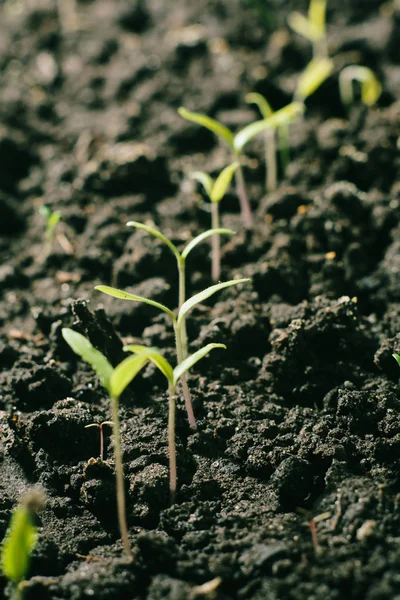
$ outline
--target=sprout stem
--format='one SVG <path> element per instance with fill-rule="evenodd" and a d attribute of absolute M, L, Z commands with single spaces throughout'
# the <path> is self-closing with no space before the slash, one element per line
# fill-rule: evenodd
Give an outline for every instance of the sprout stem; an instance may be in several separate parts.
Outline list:
<path fill-rule="evenodd" d="M 250 204 L 247 196 L 243 174 L 241 165 L 239 165 L 235 173 L 236 187 L 238 197 L 240 202 L 242 218 L 246 229 L 252 229 L 253 221 Z"/>
<path fill-rule="evenodd" d="M 169 459 L 170 467 L 170 499 L 172 505 L 175 501 L 177 478 L 176 457 L 175 434 L 175 386 L 169 386 L 169 405 L 168 428 Z"/>
<path fill-rule="evenodd" d="M 277 189 L 277 166 L 276 155 L 275 132 L 275 128 L 267 130 L 265 134 L 265 157 L 267 170 L 266 171 L 266 188 L 269 193 Z"/>
<path fill-rule="evenodd" d="M 197 425 L 196 420 L 194 415 L 190 392 L 187 383 L 186 374 L 181 374 L 180 380 L 182 387 L 188 418 L 189 424 L 192 429 L 197 430 Z M 174 323 L 175 337 L 177 356 L 177 360 L 178 366 L 183 361 L 182 354 L 182 347 L 180 326 Z"/>
<path fill-rule="evenodd" d="M 178 262 L 179 282 L 179 304 L 178 311 L 186 300 L 185 263 L 185 259 L 181 257 L 182 258 L 176 262 Z M 182 354 L 182 360 L 188 357 L 188 345 L 186 325 L 186 318 L 183 318 L 180 327 L 180 334 Z"/>
<path fill-rule="evenodd" d="M 212 278 L 214 282 L 218 282 L 220 278 L 221 270 L 220 242 L 220 235 L 215 235 L 211 237 L 212 249 Z M 211 205 L 212 225 L 212 229 L 216 229 L 220 228 L 219 209 L 219 202 L 212 202 Z"/>
<path fill-rule="evenodd" d="M 128 536 L 128 531 L 126 517 L 125 495 L 123 474 L 122 457 L 119 426 L 118 403 L 118 398 L 112 396 L 112 408 L 113 424 L 114 444 L 115 464 L 116 478 L 117 500 L 117 505 L 119 525 L 124 550 L 128 557 L 132 557 Z"/>
<path fill-rule="evenodd" d="M 285 175 L 288 166 L 290 161 L 289 136 L 289 126 L 286 124 L 280 126 L 278 131 L 279 135 L 280 154 L 282 171 L 283 175 Z"/>

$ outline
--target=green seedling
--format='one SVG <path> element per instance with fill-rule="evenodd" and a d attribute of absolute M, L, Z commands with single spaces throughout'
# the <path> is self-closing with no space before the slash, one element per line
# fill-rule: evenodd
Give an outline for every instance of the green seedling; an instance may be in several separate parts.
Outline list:
<path fill-rule="evenodd" d="M 184 361 L 182 345 L 182 328 L 185 323 L 187 314 L 197 305 L 203 302 L 217 292 L 225 288 L 243 283 L 249 282 L 251 279 L 240 279 L 216 284 L 195 295 L 191 298 L 185 301 L 179 309 L 177 318 L 171 309 L 160 303 L 113 287 L 101 285 L 95 287 L 95 289 L 110 296 L 120 299 L 125 300 L 145 303 L 155 307 L 167 314 L 170 318 L 174 329 L 175 337 L 177 361 L 179 366 Z M 190 428 L 196 429 L 197 425 L 193 410 L 190 393 L 184 373 L 181 379 Z"/>
<path fill-rule="evenodd" d="M 90 424 L 85 426 L 85 429 L 96 427 L 99 429 L 100 437 L 100 452 L 99 457 L 102 462 L 104 459 L 104 434 L 103 429 L 104 425 L 111 426 L 112 428 L 113 424 L 113 423 L 109 421 L 106 421 L 99 424 L 95 423 Z"/>
<path fill-rule="evenodd" d="M 382 87 L 372 70 L 367 67 L 358 65 L 349 65 L 342 70 L 339 75 L 339 90 L 342 102 L 348 108 L 354 101 L 353 83 L 358 82 L 361 87 L 361 102 L 367 106 L 371 106 L 375 104 L 381 95 Z"/>
<path fill-rule="evenodd" d="M 117 504 L 119 526 L 124 549 L 128 557 L 132 557 L 128 536 L 128 530 L 127 526 L 121 445 L 118 407 L 120 395 L 144 366 L 148 360 L 145 356 L 137 355 L 131 356 L 123 360 L 117 367 L 113 368 L 105 356 L 91 344 L 89 340 L 74 330 L 67 328 L 62 328 L 62 334 L 64 339 L 74 352 L 93 368 L 99 378 L 102 385 L 110 395 L 112 410 L 112 420 L 114 440 Z"/>
<path fill-rule="evenodd" d="M 21 600 L 23 597 L 23 591 L 21 583 L 27 575 L 31 554 L 38 542 L 38 530 L 35 524 L 35 514 L 43 505 L 45 501 L 45 497 L 43 491 L 37 488 L 33 488 L 27 492 L 23 496 L 20 503 L 14 511 L 2 545 L 0 562 L 3 575 L 12 583 L 13 589 L 13 600 Z"/>
<path fill-rule="evenodd" d="M 235 171 L 239 166 L 239 162 L 234 162 L 223 169 L 215 181 L 207 174 L 203 172 L 197 171 L 189 173 L 189 176 L 201 183 L 211 203 L 212 231 L 218 231 L 220 226 L 220 219 L 219 206 L 221 201 L 225 195 L 227 189 L 230 184 Z M 216 235 L 212 237 L 212 277 L 213 281 L 219 281 L 221 270 L 220 243 L 220 235 Z"/>
<path fill-rule="evenodd" d="M 167 379 L 168 385 L 169 406 L 168 427 L 169 461 L 170 463 L 170 485 L 171 503 L 173 503 L 175 498 L 177 481 L 176 455 L 175 436 L 175 405 L 176 387 L 178 382 L 187 371 L 203 358 L 212 350 L 218 348 L 227 349 L 224 344 L 210 343 L 187 358 L 173 369 L 170 364 L 160 353 L 157 348 L 149 348 L 139 345 L 129 345 L 123 348 L 125 351 L 129 351 L 140 357 L 144 357 L 154 363 Z"/>
<path fill-rule="evenodd" d="M 326 0 L 310 0 L 309 8 L 307 17 L 296 11 L 289 14 L 288 21 L 289 26 L 297 33 L 308 40 L 312 45 L 314 58 L 323 58 L 328 56 L 327 42 L 326 37 Z"/>
<path fill-rule="evenodd" d="M 236 169 L 235 174 L 237 193 L 240 202 L 241 210 L 244 225 L 248 230 L 253 226 L 253 219 L 250 204 L 246 192 L 242 168 L 239 160 L 247 143 L 254 137 L 267 130 L 279 127 L 286 122 L 290 122 L 303 111 L 302 104 L 294 102 L 276 112 L 268 118 L 257 121 L 245 127 L 234 135 L 227 127 L 215 120 L 201 113 L 190 112 L 182 107 L 178 109 L 179 114 L 185 119 L 203 126 L 215 134 L 219 139 L 227 144 L 232 153 L 234 160 L 239 162 L 239 166 Z"/>
<path fill-rule="evenodd" d="M 316 58 L 312 59 L 305 69 L 300 77 L 295 93 L 294 99 L 299 102 L 303 102 L 319 88 L 331 74 L 334 68 L 334 63 L 331 59 L 324 57 L 326 58 Z"/>
<path fill-rule="evenodd" d="M 45 240 L 43 254 L 43 258 L 45 258 L 51 253 L 56 235 L 57 228 L 58 224 L 62 217 L 62 213 L 58 210 L 52 211 L 45 205 L 39 206 L 39 212 L 41 216 L 45 219 Z"/>
<path fill-rule="evenodd" d="M 277 172 L 276 149 L 276 133 L 275 129 L 270 129 L 265 131 L 265 155 L 266 175 L 266 179 L 265 183 L 267 191 L 272 192 L 277 188 Z M 264 120 L 270 118 L 274 113 L 273 109 L 264 96 L 258 93 L 251 93 L 246 95 L 245 99 L 247 103 L 256 104 Z M 278 128 L 278 135 L 281 136 L 281 128 Z"/>
<path fill-rule="evenodd" d="M 394 359 L 395 359 L 399 366 L 400 366 L 400 355 L 396 353 L 392 354 L 392 355 Z"/>

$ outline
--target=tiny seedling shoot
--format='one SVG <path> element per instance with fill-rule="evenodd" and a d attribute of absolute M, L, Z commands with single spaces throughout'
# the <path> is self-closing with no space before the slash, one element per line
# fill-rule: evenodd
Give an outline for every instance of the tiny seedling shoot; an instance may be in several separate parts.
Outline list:
<path fill-rule="evenodd" d="M 380 96 L 382 91 L 382 87 L 372 70 L 367 67 L 358 65 L 349 65 L 342 70 L 339 75 L 339 90 L 342 102 L 347 107 L 354 103 L 354 93 L 353 86 L 354 82 L 358 82 L 361 87 L 361 100 L 364 105 L 368 106 L 372 106 L 376 103 Z"/>
<path fill-rule="evenodd" d="M 42 261 L 51 253 L 56 235 L 57 226 L 62 217 L 61 211 L 52 211 L 45 205 L 39 206 L 39 212 L 41 216 L 45 219 L 45 241 L 43 250 Z"/>
<path fill-rule="evenodd" d="M 92 423 L 88 425 L 85 426 L 86 429 L 91 428 L 97 427 L 99 429 L 100 439 L 100 449 L 99 458 L 102 462 L 104 459 L 104 433 L 103 429 L 105 425 L 113 427 L 113 423 L 109 421 L 106 421 L 99 424 L 97 423 Z"/>
<path fill-rule="evenodd" d="M 150 348 L 139 345 L 128 345 L 124 349 L 153 362 L 164 375 L 167 379 L 168 387 L 169 405 L 168 428 L 169 459 L 170 465 L 170 487 L 171 503 L 173 503 L 175 498 L 177 481 L 176 453 L 175 438 L 175 403 L 176 385 L 182 376 L 199 361 L 207 355 L 211 350 L 219 348 L 227 349 L 224 344 L 210 343 L 187 358 L 173 369 L 170 364 L 160 353 L 157 348 Z"/>
<path fill-rule="evenodd" d="M 14 511 L 2 545 L 0 562 L 3 575 L 10 581 L 13 588 L 12 600 L 22 600 L 23 596 L 23 589 L 21 584 L 28 572 L 30 557 L 38 542 L 38 530 L 35 524 L 35 513 L 44 505 L 45 499 L 43 491 L 36 488 L 32 488 L 23 495 L 20 503 Z"/>
<path fill-rule="evenodd" d="M 110 296 L 120 299 L 125 300 L 145 303 L 155 307 L 169 315 L 173 325 L 175 335 L 176 351 L 178 366 L 184 360 L 183 356 L 182 341 L 182 328 L 185 324 L 187 314 L 196 306 L 217 292 L 225 288 L 243 283 L 247 283 L 251 279 L 240 279 L 216 284 L 200 292 L 184 302 L 178 311 L 178 316 L 176 317 L 171 309 L 160 303 L 113 287 L 102 285 L 96 286 L 95 289 Z M 187 413 L 190 426 L 193 430 L 197 428 L 196 421 L 193 410 L 190 393 L 185 377 L 183 375 L 181 378 Z"/>
<path fill-rule="evenodd" d="M 234 173 L 239 166 L 239 162 L 234 162 L 223 169 L 215 181 L 206 173 L 199 171 L 189 173 L 189 176 L 201 183 L 211 203 L 212 231 L 219 231 L 220 221 L 219 205 L 225 194 L 227 189 L 231 182 Z M 220 236 L 219 234 L 212 237 L 212 278 L 214 282 L 219 281 L 221 272 L 220 241 Z"/>
<path fill-rule="evenodd" d="M 67 328 L 62 328 L 62 334 L 64 339 L 74 352 L 93 368 L 99 378 L 101 383 L 110 395 L 112 410 L 116 480 L 118 519 L 124 550 L 128 557 L 132 556 L 129 542 L 126 515 L 124 484 L 118 408 L 120 395 L 143 367 L 148 360 L 145 356 L 136 355 L 126 358 L 114 369 L 105 356 L 91 344 L 89 340 L 74 330 Z"/>
<path fill-rule="evenodd" d="M 237 193 L 240 203 L 243 222 L 246 229 L 251 229 L 253 225 L 253 219 L 250 205 L 246 191 L 240 158 L 243 152 L 245 145 L 254 137 L 267 130 L 281 126 L 286 121 L 290 121 L 303 111 L 301 103 L 291 103 L 268 118 L 257 121 L 245 127 L 235 135 L 224 125 L 202 113 L 191 112 L 182 107 L 178 109 L 179 114 L 185 119 L 203 126 L 216 135 L 219 139 L 227 144 L 232 153 L 234 160 L 239 162 L 239 166 L 236 168 L 235 175 Z"/>
<path fill-rule="evenodd" d="M 315 59 L 319 58 L 323 58 L 328 56 L 326 33 L 326 0 L 310 0 L 309 8 L 307 17 L 296 11 L 289 14 L 288 21 L 289 26 L 297 33 L 311 42 L 313 49 L 313 55 Z"/>

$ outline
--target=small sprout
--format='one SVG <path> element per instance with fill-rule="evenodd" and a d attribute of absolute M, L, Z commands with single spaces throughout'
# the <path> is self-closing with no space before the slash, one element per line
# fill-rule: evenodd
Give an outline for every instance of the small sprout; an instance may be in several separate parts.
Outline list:
<path fill-rule="evenodd" d="M 86 429 L 95 427 L 99 428 L 100 438 L 100 452 L 99 457 L 102 462 L 104 458 L 104 434 L 103 429 L 104 425 L 113 426 L 113 423 L 109 421 L 106 421 L 99 424 L 97 423 L 93 423 L 85 426 Z"/>
<path fill-rule="evenodd" d="M 37 544 L 38 538 L 38 532 L 35 522 L 35 513 L 45 504 L 45 496 L 43 490 L 39 488 L 32 488 L 25 493 L 22 497 L 20 503 L 14 511 L 2 545 L 0 563 L 1 561 L 1 569 L 5 577 L 12 582 L 14 589 L 14 597 L 16 600 L 22 598 L 22 593 L 19 587 L 19 583 L 24 580 L 27 574 L 29 566 L 30 556 Z"/>
<path fill-rule="evenodd" d="M 155 307 L 169 315 L 173 325 L 175 335 L 177 359 L 178 365 L 184 362 L 182 344 L 182 328 L 185 326 L 187 314 L 196 306 L 217 292 L 228 287 L 251 281 L 250 279 L 240 279 L 216 284 L 202 291 L 183 303 L 179 309 L 177 318 L 171 309 L 160 303 L 113 287 L 101 285 L 95 287 L 95 289 L 110 296 L 120 299 L 125 300 L 145 303 Z M 194 416 L 190 393 L 185 377 L 181 378 L 190 427 L 193 429 L 197 428 L 196 420 Z"/>
<path fill-rule="evenodd" d="M 207 195 L 211 203 L 212 227 L 212 231 L 219 230 L 220 224 L 219 204 L 225 195 L 226 191 L 230 184 L 235 171 L 239 167 L 239 163 L 236 161 L 223 169 L 215 181 L 206 173 L 198 171 L 189 173 L 189 176 L 202 184 Z M 221 269 L 220 246 L 220 236 L 216 235 L 212 237 L 212 277 L 213 281 L 219 281 Z"/>
<path fill-rule="evenodd" d="M 361 86 L 361 102 L 367 106 L 371 106 L 375 104 L 381 95 L 382 87 L 372 70 L 367 67 L 358 65 L 349 65 L 342 70 L 339 75 L 339 90 L 342 102 L 346 106 L 350 106 L 354 101 L 353 82 L 357 81 Z"/>
<path fill-rule="evenodd" d="M 328 56 L 326 36 L 326 0 L 310 0 L 309 8 L 307 17 L 296 11 L 289 14 L 288 21 L 289 26 L 297 33 L 311 42 L 313 49 L 314 59 Z"/>
<path fill-rule="evenodd" d="M 79 333 L 69 328 L 62 328 L 62 334 L 64 339 L 74 352 L 93 368 L 99 378 L 101 383 L 110 395 L 112 407 L 115 462 L 118 517 L 119 525 L 125 553 L 131 558 L 131 551 L 128 536 L 128 531 L 126 517 L 125 497 L 121 447 L 118 409 L 119 397 L 125 389 L 147 362 L 147 358 L 140 356 L 132 356 L 122 361 L 117 367 L 113 368 L 105 356 L 91 344 L 89 340 Z"/>
<path fill-rule="evenodd" d="M 45 242 L 43 251 L 42 260 L 43 260 L 51 253 L 56 235 L 57 226 L 62 217 L 62 212 L 57 210 L 53 212 L 45 205 L 39 206 L 39 212 L 41 216 L 45 219 Z"/>
<path fill-rule="evenodd" d="M 295 99 L 300 102 L 303 102 L 318 89 L 331 74 L 335 65 L 332 60 L 328 58 L 318 58 L 310 61 L 300 78 L 295 93 Z"/>
<path fill-rule="evenodd" d="M 396 353 L 392 354 L 393 357 L 396 361 L 399 366 L 400 366 L 400 355 Z"/>
<path fill-rule="evenodd" d="M 175 434 L 175 396 L 176 386 L 178 382 L 190 368 L 203 358 L 212 350 L 218 348 L 226 349 L 226 345 L 215 343 L 211 343 L 192 354 L 174 368 L 170 364 L 160 353 L 157 348 L 150 348 L 139 345 L 127 345 L 124 349 L 153 362 L 166 378 L 168 383 L 169 405 L 168 430 L 169 455 L 170 465 L 170 485 L 171 503 L 173 503 L 175 498 L 177 481 Z"/>

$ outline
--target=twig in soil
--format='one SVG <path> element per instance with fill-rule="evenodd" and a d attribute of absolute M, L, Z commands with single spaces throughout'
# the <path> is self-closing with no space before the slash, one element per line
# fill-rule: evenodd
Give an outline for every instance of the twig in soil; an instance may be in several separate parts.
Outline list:
<path fill-rule="evenodd" d="M 356 81 L 361 85 L 361 102 L 367 106 L 372 106 L 376 103 L 380 96 L 382 91 L 382 87 L 372 70 L 367 67 L 358 65 L 350 65 L 341 70 L 339 77 L 339 89 L 341 100 L 345 107 L 349 107 L 354 101 L 353 83 Z"/>
<path fill-rule="evenodd" d="M 337 498 L 335 503 L 336 507 L 336 514 L 335 514 L 331 524 L 331 531 L 335 531 L 338 525 L 340 519 L 342 515 L 342 505 L 343 491 L 340 487 L 338 490 Z"/>
<path fill-rule="evenodd" d="M 219 231 L 220 223 L 219 205 L 225 194 L 227 189 L 231 182 L 234 173 L 240 164 L 236 161 L 223 169 L 215 181 L 206 173 L 199 171 L 189 173 L 189 177 L 196 180 L 201 183 L 211 203 L 212 228 L 211 231 Z M 221 272 L 220 241 L 220 236 L 219 234 L 212 237 L 212 278 L 214 282 L 219 281 Z"/>
<path fill-rule="evenodd" d="M 226 346 L 222 344 L 211 343 L 204 347 L 185 359 L 173 369 L 169 362 L 164 358 L 156 348 L 150 348 L 140 345 L 129 345 L 123 348 L 125 351 L 129 351 L 140 357 L 142 357 L 153 362 L 166 378 L 168 383 L 169 408 L 168 427 L 169 457 L 170 463 L 170 488 L 171 504 L 174 503 L 177 483 L 176 453 L 175 440 L 175 396 L 176 386 L 178 382 L 190 368 L 203 358 L 212 350 L 218 348 L 226 349 Z"/>
<path fill-rule="evenodd" d="M 310 530 L 311 536 L 314 552 L 315 557 L 321 556 L 322 549 L 319 543 L 318 538 L 317 524 L 322 521 L 326 520 L 331 517 L 331 513 L 329 512 L 322 513 L 314 517 L 310 515 L 309 511 L 299 507 L 298 511 L 307 516 L 312 518 L 306 523 Z"/>
<path fill-rule="evenodd" d="M 185 348 L 182 343 L 185 335 L 184 330 L 187 314 L 196 306 L 217 292 L 228 287 L 251 281 L 250 279 L 238 279 L 216 284 L 206 289 L 187 300 L 180 306 L 177 318 L 174 314 L 171 309 L 160 303 L 113 287 L 101 285 L 95 287 L 95 289 L 108 295 L 119 299 L 145 303 L 155 307 L 169 315 L 174 328 L 177 360 L 178 366 L 185 360 L 184 356 Z M 190 393 L 184 374 L 181 380 L 190 427 L 195 430 L 197 426 L 193 410 Z M 199 238 L 205 239 L 207 231 L 191 241 L 185 249 L 183 254 L 187 254 L 192 248 L 194 243 L 198 244 Z M 148 226 L 142 226 L 143 229 Z M 157 236 L 161 235 L 159 231 Z"/>
<path fill-rule="evenodd" d="M 307 17 L 296 11 L 290 13 L 288 19 L 289 26 L 297 33 L 308 40 L 312 45 L 314 58 L 323 58 L 328 55 L 328 51 L 326 35 L 326 0 L 310 0 L 309 8 Z"/>
<path fill-rule="evenodd" d="M 194 600 L 199 597 L 203 596 L 214 597 L 217 589 L 222 583 L 222 577 L 217 577 L 203 584 L 196 586 L 192 588 L 189 594 L 189 600 Z"/>
<path fill-rule="evenodd" d="M 113 426 L 113 423 L 109 421 L 106 421 L 99 424 L 95 423 L 90 424 L 85 426 L 85 428 L 99 427 L 100 439 L 100 452 L 99 457 L 102 462 L 104 459 L 104 436 L 103 427 L 104 425 Z"/>

